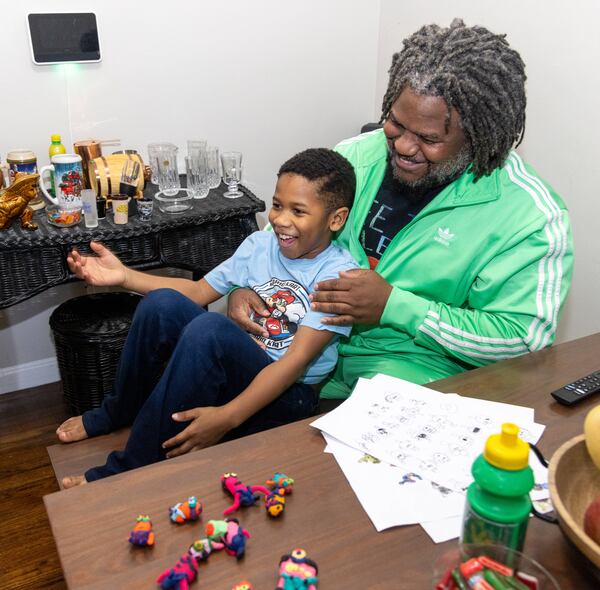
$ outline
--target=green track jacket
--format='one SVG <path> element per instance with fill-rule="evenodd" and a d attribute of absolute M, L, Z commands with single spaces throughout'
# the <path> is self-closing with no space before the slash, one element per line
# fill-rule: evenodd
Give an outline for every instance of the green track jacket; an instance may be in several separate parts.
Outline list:
<path fill-rule="evenodd" d="M 572 270 L 572 242 L 567 211 L 561 199 L 515 152 L 511 152 L 504 166 L 476 182 L 468 171 L 447 187 L 395 236 L 380 259 L 376 271 L 393 286 L 379 325 L 356 325 L 349 338 L 340 343 L 338 367 L 321 392 L 322 397 L 337 398 L 349 396 L 357 378 L 383 373 L 422 383 L 449 376 L 471 368 L 514 357 L 549 346 L 553 342 L 561 309 L 569 289 Z M 387 145 L 381 129 L 341 142 L 335 149 L 353 164 L 357 177 L 356 198 L 349 218 L 337 241 L 349 250 L 363 268 L 368 268 L 367 258 L 359 242 L 359 233 L 384 176 L 387 163 Z"/>

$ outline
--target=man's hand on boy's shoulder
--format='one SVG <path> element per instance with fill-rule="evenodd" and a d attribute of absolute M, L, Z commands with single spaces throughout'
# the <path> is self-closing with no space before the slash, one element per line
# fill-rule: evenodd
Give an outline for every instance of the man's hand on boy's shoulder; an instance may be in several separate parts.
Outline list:
<path fill-rule="evenodd" d="M 322 323 L 332 325 L 375 324 L 379 323 L 389 296 L 392 290 L 392 286 L 374 271 L 363 269 L 353 269 L 348 271 L 341 271 L 339 278 L 319 282 L 315 287 L 315 292 L 310 295 L 312 310 L 337 315 L 323 318 Z"/>

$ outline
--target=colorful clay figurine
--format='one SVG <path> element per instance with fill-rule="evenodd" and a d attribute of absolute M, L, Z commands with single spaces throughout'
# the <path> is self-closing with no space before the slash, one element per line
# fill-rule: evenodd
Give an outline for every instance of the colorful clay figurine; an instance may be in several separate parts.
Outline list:
<path fill-rule="evenodd" d="M 318 569 L 317 564 L 306 556 L 306 551 L 302 549 L 299 548 L 292 550 L 291 554 L 282 556 L 279 566 L 279 578 L 277 590 L 316 590 Z"/>
<path fill-rule="evenodd" d="M 226 473 L 221 476 L 221 481 L 223 489 L 231 494 L 234 500 L 232 505 L 223 511 L 223 515 L 227 515 L 236 510 L 241 506 L 249 506 L 255 504 L 258 499 L 257 492 L 263 493 L 267 495 L 272 491 L 262 485 L 254 486 L 245 486 L 238 478 L 236 473 Z"/>
<path fill-rule="evenodd" d="M 244 580 L 237 584 L 231 589 L 234 590 L 253 590 L 253 587 L 251 583 L 246 580 Z"/>
<path fill-rule="evenodd" d="M 169 508 L 169 514 L 172 522 L 179 524 L 189 521 L 194 521 L 198 520 L 202 511 L 202 503 L 194 496 L 190 496 L 186 502 L 178 503 Z"/>
<path fill-rule="evenodd" d="M 189 590 L 189 584 L 195 580 L 197 575 L 198 565 L 196 561 L 192 556 L 185 554 L 179 559 L 174 567 L 166 570 L 158 577 L 156 581 L 160 586 L 162 590 Z"/>
<path fill-rule="evenodd" d="M 293 490 L 294 479 L 281 472 L 276 472 L 273 477 L 273 479 L 266 482 L 266 485 L 271 487 L 274 490 L 280 495 L 291 494 Z"/>
<path fill-rule="evenodd" d="M 188 550 L 188 554 L 195 558 L 197 562 L 206 561 L 211 553 L 217 550 L 220 550 L 224 548 L 224 543 L 213 541 L 207 538 L 202 538 L 193 542 Z"/>
<path fill-rule="evenodd" d="M 151 546 L 154 544 L 155 534 L 152 530 L 152 523 L 148 515 L 139 515 L 136 519 L 136 523 L 130 535 L 129 540 L 130 543 L 137 546 Z"/>
<path fill-rule="evenodd" d="M 265 497 L 265 508 L 268 515 L 275 518 L 279 516 L 283 513 L 285 506 L 285 497 L 281 495 L 275 490 Z"/>
<path fill-rule="evenodd" d="M 205 528 L 206 535 L 208 539 L 213 542 L 218 542 L 220 543 L 227 532 L 228 523 L 224 520 L 209 520 Z"/>
<path fill-rule="evenodd" d="M 226 518 L 227 526 L 227 530 L 225 534 L 222 538 L 225 550 L 229 555 L 234 556 L 238 559 L 242 558 L 245 552 L 246 544 L 246 539 L 251 537 L 250 536 L 249 532 L 241 527 L 238 520 L 234 518 Z"/>

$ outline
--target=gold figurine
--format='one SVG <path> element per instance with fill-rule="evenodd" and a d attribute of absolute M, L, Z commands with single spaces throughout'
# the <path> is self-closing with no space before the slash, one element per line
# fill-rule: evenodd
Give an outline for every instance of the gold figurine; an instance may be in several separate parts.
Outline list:
<path fill-rule="evenodd" d="M 35 230 L 39 227 L 32 222 L 33 210 L 29 206 L 30 201 L 34 199 L 37 195 L 38 174 L 31 174 L 17 173 L 14 182 L 7 188 L 0 190 L 0 230 L 9 229 L 14 219 L 19 218 L 23 229 Z"/>

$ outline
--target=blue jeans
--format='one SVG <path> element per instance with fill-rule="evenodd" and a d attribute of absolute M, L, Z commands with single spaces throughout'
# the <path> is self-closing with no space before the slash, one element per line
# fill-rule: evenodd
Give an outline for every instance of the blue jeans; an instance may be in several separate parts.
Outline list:
<path fill-rule="evenodd" d="M 91 481 L 165 459 L 162 443 L 177 434 L 189 424 L 172 421 L 172 413 L 202 406 L 220 406 L 226 404 L 242 392 L 262 369 L 274 361 L 244 331 L 222 314 L 208 312 L 181 294 L 171 289 L 158 289 L 147 294 L 138 306 L 122 352 L 115 380 L 114 393 L 104 398 L 102 406 L 83 414 L 83 424 L 88 435 L 92 437 L 131 425 L 131 432 L 125 450 L 110 453 L 105 465 L 90 469 L 85 474 L 86 481 Z M 246 435 L 308 417 L 315 412 L 318 402 L 318 392 L 308 384 L 296 383 L 283 392 L 278 398 L 252 416 L 227 437 Z"/>

